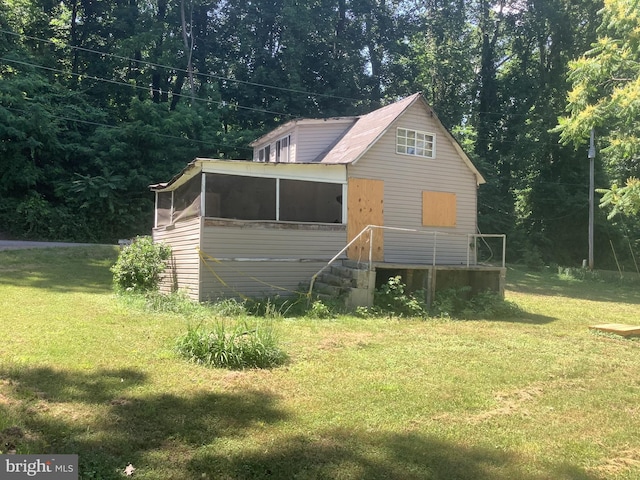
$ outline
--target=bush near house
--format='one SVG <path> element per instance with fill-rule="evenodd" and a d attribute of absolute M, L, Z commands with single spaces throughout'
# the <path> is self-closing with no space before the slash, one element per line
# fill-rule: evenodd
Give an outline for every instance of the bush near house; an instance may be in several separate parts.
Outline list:
<path fill-rule="evenodd" d="M 171 247 L 161 243 L 154 243 L 150 236 L 142 236 L 136 238 L 132 244 L 124 247 L 111 271 L 113 273 L 114 287 L 117 292 L 127 291 L 142 292 L 152 291 L 158 288 L 161 273 L 166 269 L 167 262 L 171 257 Z"/>

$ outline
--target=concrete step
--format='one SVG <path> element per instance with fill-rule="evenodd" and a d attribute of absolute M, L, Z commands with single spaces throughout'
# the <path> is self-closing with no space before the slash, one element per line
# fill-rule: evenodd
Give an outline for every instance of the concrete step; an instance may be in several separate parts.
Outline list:
<path fill-rule="evenodd" d="M 359 262 L 352 260 L 351 260 L 346 259 L 342 261 L 342 266 L 353 269 L 360 270 L 368 270 L 369 266 L 368 267 L 368 262 Z"/>
<path fill-rule="evenodd" d="M 334 302 L 336 301 L 336 297 L 331 295 L 319 293 L 314 293 L 312 296 L 312 300 L 319 300 L 327 302 Z"/>
<path fill-rule="evenodd" d="M 322 282 L 318 282 L 316 281 L 314 285 L 314 289 L 313 290 L 314 294 L 322 294 L 330 296 L 336 298 L 340 296 L 345 291 L 341 288 L 336 286 L 326 284 Z"/>
<path fill-rule="evenodd" d="M 353 278 L 359 270 L 347 267 L 340 265 L 332 265 L 329 272 L 333 275 L 349 278 Z"/>
<path fill-rule="evenodd" d="M 356 288 L 367 288 L 369 285 L 369 280 L 373 275 L 373 273 L 366 269 L 355 269 L 342 266 L 343 267 L 336 267 L 334 271 L 332 268 L 332 275 L 341 276 L 345 278 L 350 279 L 349 287 Z"/>
<path fill-rule="evenodd" d="M 351 277 L 346 277 L 342 275 L 338 275 L 331 273 L 324 273 L 319 276 L 318 280 L 328 285 L 337 286 L 343 288 L 350 288 L 352 285 L 352 281 Z"/>

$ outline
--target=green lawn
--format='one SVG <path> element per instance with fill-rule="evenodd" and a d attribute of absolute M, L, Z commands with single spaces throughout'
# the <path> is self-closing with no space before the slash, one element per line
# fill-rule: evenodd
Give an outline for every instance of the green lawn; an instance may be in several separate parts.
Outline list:
<path fill-rule="evenodd" d="M 118 252 L 113 248 L 83 248 L 0 252 L 0 451 L 14 445 L 18 453 L 79 453 L 82 479 L 120 478 L 129 462 L 136 468 L 135 478 L 154 479 L 524 479 L 639 479 L 640 471 L 640 341 L 594 334 L 587 328 L 590 324 L 615 322 L 640 323 L 640 300 L 637 285 L 574 280 L 549 273 L 509 269 L 507 297 L 526 312 L 508 321 L 475 321 L 337 318 L 331 320 L 275 319 L 275 327 L 290 358 L 286 366 L 270 370 L 232 371 L 206 368 L 182 361 L 172 352 L 175 339 L 185 332 L 191 320 L 174 315 L 151 313 L 127 305 L 112 294 L 109 268 Z"/>

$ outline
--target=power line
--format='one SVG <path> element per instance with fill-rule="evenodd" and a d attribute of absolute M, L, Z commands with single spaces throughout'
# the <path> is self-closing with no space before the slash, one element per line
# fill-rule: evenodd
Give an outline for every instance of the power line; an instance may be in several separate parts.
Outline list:
<path fill-rule="evenodd" d="M 5 57 L 0 57 L 1 61 L 9 62 L 41 69 L 65 75 L 69 75 L 81 78 L 86 78 L 94 80 L 132 88 L 147 92 L 151 88 L 101 77 L 70 72 L 29 62 L 12 59 Z M 291 118 L 297 118 L 297 116 L 291 114 L 252 107 L 248 107 L 237 104 L 224 101 L 219 101 L 197 97 L 193 97 L 184 94 L 172 92 L 172 96 L 189 98 L 189 99 L 203 102 L 207 104 L 216 104 L 225 107 L 230 107 Z M 506 143 L 519 144 L 523 141 L 511 140 L 505 140 L 476 137 L 476 139 L 494 140 L 497 143 L 503 144 Z"/>
<path fill-rule="evenodd" d="M 193 143 L 198 143 L 211 146 L 234 148 L 240 150 L 253 151 L 250 148 L 221 143 L 212 142 L 168 135 L 156 132 L 146 132 L 157 136 L 163 138 L 187 141 Z M 113 125 L 63 116 L 57 115 L 49 113 L 49 116 L 52 118 L 74 122 L 115 129 L 121 129 L 123 126 Z M 12 107 L 2 106 L 2 108 L 12 111 L 26 114 L 31 112 L 21 109 L 14 108 Z"/>
<path fill-rule="evenodd" d="M 45 70 L 68 75 L 100 81 L 117 85 L 125 86 L 147 92 L 151 88 L 110 79 L 95 76 L 69 72 L 51 67 L 47 67 L 42 65 L 12 59 L 0 56 L 0 60 L 17 64 L 38 68 Z M 223 107 L 231 107 L 286 117 L 295 118 L 295 116 L 287 113 L 273 111 L 251 107 L 248 107 L 233 103 L 196 97 L 192 98 L 190 95 L 186 95 L 179 93 L 172 92 L 172 96 L 182 97 L 203 102 L 209 104 L 217 104 Z"/>
<path fill-rule="evenodd" d="M 272 89 L 282 91 L 316 97 L 320 97 L 344 100 L 353 101 L 361 101 L 362 99 L 352 98 L 312 92 L 301 90 L 247 81 L 200 72 L 193 72 L 195 75 L 213 79 Z M 65 47 L 85 52 L 141 64 L 157 68 L 161 68 L 189 74 L 188 70 L 175 67 L 113 54 L 103 52 L 83 47 L 66 44 Z M 51 44 L 59 47 L 59 45 L 50 40 L 10 31 L 2 29 L 0 29 L 0 33 L 8 34 Z"/>
<path fill-rule="evenodd" d="M 307 91 L 248 81 L 217 75 L 200 72 L 192 72 L 197 76 L 230 82 L 254 86 L 315 97 L 320 97 L 358 102 L 364 99 L 360 99 Z M 183 69 L 176 67 L 109 53 L 84 47 L 65 44 L 64 46 L 68 48 L 98 55 L 136 63 L 157 68 L 172 70 L 177 72 L 190 73 L 189 70 Z M 506 117 L 529 117 L 531 112 L 524 113 L 506 112 L 474 111 L 468 115 L 478 114 L 499 116 Z M 16 36 L 51 44 L 55 46 L 60 46 L 57 43 L 47 39 L 19 33 L 8 30 L 0 29 L 0 33 Z M 287 115 L 291 118 L 296 116 L 267 110 L 255 109 L 255 110 L 278 115 Z M 98 79 L 98 77 L 80 74 L 71 72 L 71 75 L 83 76 L 90 78 Z M 234 103 L 238 108 L 253 109 L 250 107 L 243 107 Z M 222 101 L 218 102 L 211 100 L 214 103 L 225 104 L 229 103 Z M 502 143 L 518 143 L 520 142 L 502 141 Z M 187 96 L 175 93 L 173 93 L 177 96 Z M 102 81 L 110 81 L 107 78 Z"/>

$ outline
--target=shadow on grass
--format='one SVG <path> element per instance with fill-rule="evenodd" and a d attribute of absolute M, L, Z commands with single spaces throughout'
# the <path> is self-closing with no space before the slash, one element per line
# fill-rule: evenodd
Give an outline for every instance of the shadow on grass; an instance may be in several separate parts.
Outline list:
<path fill-rule="evenodd" d="M 558 320 L 557 318 L 544 315 L 527 312 L 523 312 L 516 317 L 493 318 L 489 321 L 495 322 L 516 323 L 522 324 L 539 325 L 544 325 Z"/>
<path fill-rule="evenodd" d="M 12 443 L 18 453 L 79 454 L 80 479 L 120 479 L 126 465 L 131 462 L 145 478 L 172 479 L 334 479 L 401 479 L 538 480 L 550 478 L 569 480 L 594 480 L 598 478 L 569 463 L 546 464 L 542 473 L 533 473 L 526 460 L 513 453 L 489 447 L 463 445 L 411 432 L 398 433 L 334 430 L 285 437 L 281 432 L 269 430 L 269 425 L 288 420 L 287 414 L 277 406 L 277 398 L 270 394 L 253 390 L 238 392 L 199 392 L 183 396 L 174 394 L 144 394 L 144 385 L 148 380 L 143 373 L 132 369 L 102 370 L 88 373 L 59 371 L 48 368 L 15 368 L 0 372 L 0 410 L 6 418 L 20 418 L 19 424 L 6 426 L 0 432 L 0 437 Z"/>
<path fill-rule="evenodd" d="M 541 295 L 553 297 L 564 297 L 605 302 L 640 304 L 640 298 L 637 294 L 637 284 L 626 283 L 614 280 L 583 280 L 560 276 L 557 272 L 547 268 L 540 271 L 531 271 L 520 268 L 510 267 L 507 272 L 507 290 L 527 294 Z"/>
<path fill-rule="evenodd" d="M 145 394 L 140 392 L 147 380 L 143 373 L 133 370 L 100 370 L 92 373 L 57 371 L 47 368 L 16 368 L 0 372 L 0 399 L 6 399 L 14 418 L 20 418 L 20 425 L 9 426 L 13 431 L 12 441 L 18 453 L 32 453 L 79 454 L 80 479 L 98 478 L 106 480 L 120 478 L 126 465 L 130 462 L 139 467 L 149 462 L 148 455 L 157 456 L 155 468 L 166 473 L 156 478 L 184 478 L 178 473 L 171 474 L 172 469 L 180 469 L 196 448 L 210 443 L 221 437 L 235 437 L 257 424 L 268 424 L 286 418 L 285 413 L 276 407 L 274 395 L 256 391 L 236 393 L 202 391 L 184 396 L 172 394 Z"/>
<path fill-rule="evenodd" d="M 68 292 L 72 291 L 94 293 L 102 293 L 111 291 L 112 275 L 108 268 L 117 260 L 118 251 L 116 247 L 107 246 L 79 247 L 15 250 L 0 251 L 0 286 L 4 284 L 46 289 L 58 292 Z"/>
<path fill-rule="evenodd" d="M 269 432 L 269 425 L 288 419 L 286 413 L 276 405 L 276 396 L 258 391 L 226 392 L 201 392 L 184 396 L 172 394 L 144 394 L 144 385 L 148 380 L 143 373 L 132 369 L 104 370 L 89 373 L 58 371 L 48 368 L 14 368 L 0 372 L 0 410 L 6 418 L 20 418 L 20 423 L 0 431 L 0 437 L 13 443 L 18 453 L 62 453 L 79 454 L 80 466 L 79 479 L 122 479 L 124 467 L 131 462 L 145 478 L 172 479 L 352 479 L 511 480 L 538 480 L 549 478 L 569 480 L 594 480 L 598 478 L 571 464 L 546 465 L 543 473 L 533 473 L 516 454 L 492 448 L 462 445 L 410 432 L 398 434 L 377 432 L 334 430 L 287 437 Z"/>
<path fill-rule="evenodd" d="M 515 454 L 491 448 L 464 446 L 413 433 L 396 434 L 355 431 L 348 432 L 337 430 L 309 437 L 297 436 L 278 443 L 263 445 L 251 452 L 242 451 L 234 455 L 211 453 L 197 456 L 189 464 L 190 478 L 241 479 L 327 479 L 342 478 L 346 479 L 459 480 L 540 480 L 548 478 L 570 480 L 594 480 L 598 479 L 583 470 L 567 463 L 547 467 L 546 471 L 537 475 L 523 468 L 523 462 Z"/>

